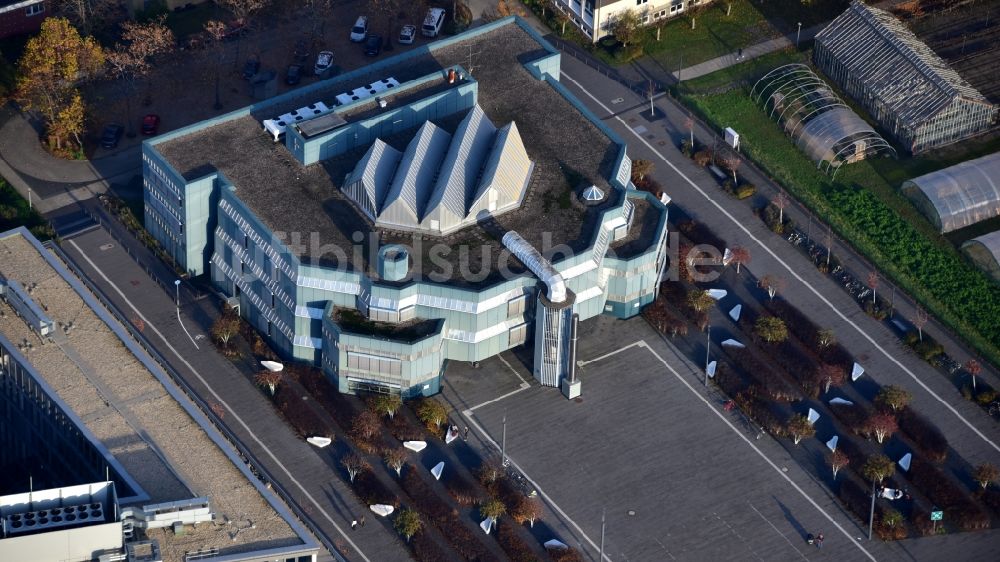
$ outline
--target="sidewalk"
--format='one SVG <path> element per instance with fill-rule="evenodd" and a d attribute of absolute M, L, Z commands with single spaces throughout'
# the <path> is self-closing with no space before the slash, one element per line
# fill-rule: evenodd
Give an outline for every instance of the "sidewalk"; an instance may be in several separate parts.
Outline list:
<path fill-rule="evenodd" d="M 681 69 L 670 74 L 673 82 L 677 82 L 697 78 L 769 53 L 796 46 L 796 34 L 791 34 L 749 46 L 737 52 L 731 53 L 694 65 Z M 827 24 L 820 24 L 815 26 L 801 30 L 801 36 L 798 43 L 811 41 Z M 635 63 L 644 71 L 649 72 L 648 57 L 644 57 Z"/>

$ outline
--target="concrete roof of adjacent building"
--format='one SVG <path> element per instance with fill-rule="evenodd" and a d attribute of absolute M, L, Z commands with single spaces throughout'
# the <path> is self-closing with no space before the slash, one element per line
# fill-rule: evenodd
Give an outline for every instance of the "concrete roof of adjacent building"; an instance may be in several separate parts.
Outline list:
<path fill-rule="evenodd" d="M 256 525 L 233 535 L 231 526 L 206 524 L 190 529 L 181 537 L 165 531 L 149 531 L 149 537 L 159 540 L 165 560 L 180 562 L 185 552 L 215 546 L 222 553 L 236 553 L 303 544 L 301 539 L 198 424 L 74 289 L 25 237 L 17 233 L 0 238 L 0 274 L 32 287 L 32 295 L 61 327 L 73 323 L 68 333 L 60 327 L 51 341 L 43 340 L 12 312 L 6 303 L 1 303 L 0 333 L 12 342 L 30 341 L 33 345 L 25 356 L 35 370 L 150 497 L 146 504 L 208 496 L 219 521 L 230 520 L 247 527 L 247 520 Z"/>
<path fill-rule="evenodd" d="M 564 244 L 579 250 L 591 244 L 600 213 L 620 201 L 621 193 L 608 185 L 620 147 L 550 85 L 533 77 L 522 65 L 549 53 L 519 25 L 505 25 L 494 30 L 412 57 L 371 75 L 346 82 L 332 79 L 328 93 L 340 92 L 348 85 L 392 76 L 403 83 L 458 64 L 468 68 L 478 83 L 478 103 L 494 123 L 516 123 L 530 158 L 535 162 L 528 193 L 521 208 L 475 226 L 466 227 L 446 237 L 422 236 L 423 252 L 413 251 L 413 259 L 424 259 L 424 274 L 433 263 L 445 263 L 456 272 L 459 265 L 477 272 L 485 258 L 495 264 L 503 248 L 498 239 L 508 230 L 515 230 L 540 249 L 549 232 L 552 245 Z M 315 92 L 306 97 L 268 108 L 265 115 L 238 118 L 157 144 L 156 148 L 172 166 L 187 177 L 202 175 L 211 167 L 219 169 L 236 187 L 236 195 L 275 233 L 301 233 L 303 243 L 315 232 L 321 244 L 285 244 L 305 261 L 359 270 L 375 276 L 370 255 L 364 258 L 365 263 L 338 263 L 328 254 L 317 255 L 317 249 L 334 245 L 348 250 L 356 243 L 355 232 L 384 243 L 414 244 L 413 235 L 389 231 L 373 231 L 373 227 L 339 190 L 345 179 L 367 150 L 368 146 L 304 168 L 282 145 L 273 143 L 262 131 L 258 118 L 269 118 L 287 108 L 307 105 L 324 96 Z M 594 184 L 614 194 L 605 203 L 592 207 L 577 205 L 572 191 Z M 472 245 L 466 260 L 455 250 L 430 262 L 428 253 L 440 241 L 452 248 L 466 243 Z M 416 130 L 382 140 L 402 153 Z M 434 123 L 453 134 L 464 113 Z M 491 283 L 499 279 L 492 274 L 474 284 L 454 276 L 454 282 L 461 285 Z"/>

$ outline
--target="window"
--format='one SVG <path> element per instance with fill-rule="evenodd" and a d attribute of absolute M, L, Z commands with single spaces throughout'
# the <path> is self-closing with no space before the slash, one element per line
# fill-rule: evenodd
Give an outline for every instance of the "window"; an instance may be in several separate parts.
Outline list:
<path fill-rule="evenodd" d="M 522 324 L 509 329 L 509 339 L 508 346 L 512 347 L 523 344 L 526 339 L 526 334 L 527 324 Z"/>
<path fill-rule="evenodd" d="M 39 2 L 39 3 L 27 6 L 25 9 L 25 13 L 26 17 L 30 17 L 38 15 L 44 13 L 44 2 Z"/>
<path fill-rule="evenodd" d="M 649 1 L 647 0 L 636 0 L 636 5 L 639 6 L 647 3 Z"/>

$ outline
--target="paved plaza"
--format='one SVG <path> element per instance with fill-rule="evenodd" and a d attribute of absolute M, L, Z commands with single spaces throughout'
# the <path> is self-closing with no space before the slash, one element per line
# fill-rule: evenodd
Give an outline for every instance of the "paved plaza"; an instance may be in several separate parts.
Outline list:
<path fill-rule="evenodd" d="M 502 418 L 507 417 L 506 453 L 553 509 L 546 523 L 560 536 L 574 538 L 589 560 L 596 560 L 601 533 L 601 510 L 606 509 L 605 555 L 611 560 L 932 560 L 957 547 L 989 556 L 990 538 L 980 533 L 889 543 L 862 540 L 867 530 L 846 514 L 827 489 L 791 458 L 784 446 L 767 435 L 757 440 L 757 432 L 723 409 L 721 397 L 702 386 L 702 372 L 661 339 L 642 319 L 620 321 L 602 317 L 582 325 L 579 358 L 583 392 L 580 401 L 565 400 L 557 390 L 536 385 L 522 362 L 508 352 L 476 369 L 455 365 L 447 371 L 444 397 L 479 433 L 480 442 L 495 450 L 502 439 Z M 824 533 L 824 548 L 807 545 L 806 534 Z"/>

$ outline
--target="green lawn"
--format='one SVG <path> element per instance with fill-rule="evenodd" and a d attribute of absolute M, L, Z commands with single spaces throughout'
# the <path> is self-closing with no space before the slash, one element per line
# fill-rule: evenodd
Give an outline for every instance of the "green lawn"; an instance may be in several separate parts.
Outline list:
<path fill-rule="evenodd" d="M 798 199 L 820 216 L 882 271 L 995 363 L 1000 357 L 1000 288 L 965 260 L 948 239 L 938 233 L 897 190 L 902 179 L 945 166 L 957 158 L 877 159 L 845 166 L 833 182 L 815 166 L 760 108 L 750 100 L 745 90 L 738 88 L 724 93 L 704 94 L 680 93 L 684 102 L 717 127 L 730 126 L 741 132 L 741 149 Z"/>
<path fill-rule="evenodd" d="M 19 193 L 2 178 L 0 178 L 0 233 L 21 226 L 26 226 L 39 240 L 46 240 L 52 238 L 54 234 L 49 225 L 38 213 L 29 208 L 28 201 L 21 197 Z"/>

